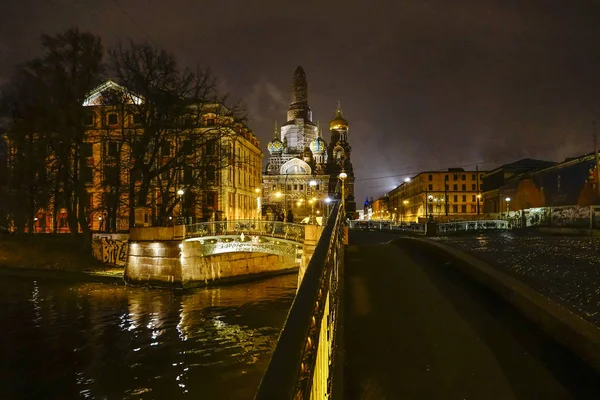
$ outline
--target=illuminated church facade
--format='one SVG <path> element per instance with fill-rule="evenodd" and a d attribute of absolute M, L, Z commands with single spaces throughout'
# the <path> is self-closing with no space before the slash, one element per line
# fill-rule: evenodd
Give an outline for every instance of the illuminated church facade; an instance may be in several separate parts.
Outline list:
<path fill-rule="evenodd" d="M 323 138 L 319 124 L 313 122 L 312 111 L 308 103 L 308 90 L 306 74 L 300 65 L 294 73 L 293 79 L 291 104 L 287 112 L 286 122 L 280 127 L 275 124 L 274 137 L 268 144 L 269 158 L 262 180 L 263 210 L 267 217 L 277 219 L 282 213 L 286 214 L 291 209 L 296 223 L 312 215 L 318 217 L 327 214 L 328 200 L 341 199 L 341 183 L 338 177 L 343 170 L 347 175 L 345 182 L 346 211 L 349 217 L 353 218 L 356 211 L 354 196 L 354 174 L 350 157 L 351 148 L 348 142 L 349 123 L 344 119 L 339 104 L 334 118 L 330 124 L 330 141 L 329 146 Z"/>

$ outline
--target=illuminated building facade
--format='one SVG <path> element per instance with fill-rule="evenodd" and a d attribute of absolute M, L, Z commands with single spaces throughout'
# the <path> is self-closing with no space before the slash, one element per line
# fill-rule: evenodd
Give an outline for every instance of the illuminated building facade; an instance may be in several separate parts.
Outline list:
<path fill-rule="evenodd" d="M 166 225 L 228 219 L 252 219 L 261 217 L 258 203 L 261 181 L 262 153 L 258 139 L 248 127 L 236 121 L 229 110 L 220 104 L 203 104 L 199 110 L 197 105 L 189 114 L 194 116 L 194 120 L 173 122 L 174 128 L 166 128 L 162 136 L 153 138 L 154 143 L 145 144 L 148 149 L 145 155 L 150 161 L 145 161 L 141 170 L 134 169 L 136 162 L 134 148 L 144 140 L 141 117 L 135 112 L 145 99 L 134 95 L 121 85 L 109 80 L 92 91 L 82 105 L 87 109 L 85 125 L 87 129 L 80 156 L 86 161 L 79 174 L 89 196 L 84 205 L 92 231 L 127 231 L 132 224 L 136 226 Z M 52 232 L 56 214 L 57 232 L 69 232 L 65 210 L 61 209 L 54 213 L 51 200 L 46 208 L 40 209 L 35 219 L 34 232 Z M 110 100 L 116 94 L 127 98 L 126 102 L 115 103 Z M 130 215 L 130 209 L 135 209 L 135 216 Z M 143 204 L 137 200 L 143 195 Z M 145 173 L 151 178 L 143 179 Z"/>
<path fill-rule="evenodd" d="M 274 137 L 267 145 L 270 154 L 263 179 L 263 200 L 265 213 L 268 218 L 277 218 L 291 210 L 296 222 L 312 215 L 318 216 L 326 213 L 327 199 L 341 198 L 341 183 L 338 177 L 342 170 L 349 176 L 345 179 L 346 208 L 351 215 L 357 210 L 354 201 L 354 176 L 350 157 L 351 149 L 347 141 L 348 125 L 339 106 L 333 119 L 330 124 L 331 142 L 328 146 L 322 136 L 320 126 L 313 122 L 311 109 L 308 103 L 308 87 L 304 70 L 299 66 L 294 73 L 292 88 L 292 98 L 285 123 L 279 128 L 275 124 Z"/>
<path fill-rule="evenodd" d="M 486 171 L 466 171 L 461 168 L 451 168 L 446 171 L 425 171 L 409 179 L 388 193 L 389 201 L 387 210 L 392 220 L 399 222 L 417 222 L 424 219 L 432 218 L 437 221 L 443 221 L 468 217 L 484 213 L 481 192 L 481 180 Z"/>

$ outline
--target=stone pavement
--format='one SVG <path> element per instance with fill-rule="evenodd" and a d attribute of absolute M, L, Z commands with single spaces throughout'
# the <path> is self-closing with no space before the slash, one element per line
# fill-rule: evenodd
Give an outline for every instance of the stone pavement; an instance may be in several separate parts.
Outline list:
<path fill-rule="evenodd" d="M 468 252 L 505 272 L 596 325 L 600 327 L 600 238 L 584 236 L 562 236 L 533 234 L 512 231 L 508 232 L 498 232 L 440 237 L 434 239 Z"/>
<path fill-rule="evenodd" d="M 344 373 L 345 399 L 539 399 L 600 398 L 600 381 L 593 371 L 496 297 L 464 276 L 453 266 L 434 255 L 417 253 L 414 249 L 382 243 L 391 239 L 390 235 L 366 232 L 351 232 L 346 260 L 345 333 L 346 351 Z"/>

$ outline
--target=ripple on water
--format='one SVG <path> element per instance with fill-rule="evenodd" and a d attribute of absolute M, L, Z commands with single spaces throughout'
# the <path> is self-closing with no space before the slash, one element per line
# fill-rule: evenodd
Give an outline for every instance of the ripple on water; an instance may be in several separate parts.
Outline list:
<path fill-rule="evenodd" d="M 96 284 L 71 284 L 6 277 L 0 284 L 0 318 L 5 329 L 0 330 L 0 350 L 6 359 L 0 368 L 0 388 L 7 397 L 23 396 L 30 397 L 52 394 L 57 397 L 112 398 L 132 398 L 136 397 L 175 398 L 190 396 L 215 399 L 226 398 L 251 398 L 259 382 L 295 294 L 297 278 L 294 274 L 245 284 L 177 292 L 168 290 L 136 288 Z"/>

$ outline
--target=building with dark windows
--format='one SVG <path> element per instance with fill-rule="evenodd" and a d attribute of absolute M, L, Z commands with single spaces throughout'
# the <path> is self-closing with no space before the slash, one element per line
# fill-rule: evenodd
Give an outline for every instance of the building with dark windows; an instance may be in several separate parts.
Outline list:
<path fill-rule="evenodd" d="M 341 198 L 341 182 L 338 177 L 343 170 L 347 175 L 345 182 L 346 208 L 349 216 L 353 217 L 356 212 L 354 197 L 354 175 L 350 158 L 351 149 L 347 139 L 349 125 L 342 115 L 342 111 L 339 105 L 333 120 L 330 124 L 330 145 L 323 139 L 320 125 L 313 121 L 312 111 L 308 103 L 308 87 L 305 71 L 299 66 L 294 73 L 293 77 L 291 101 L 286 120 L 280 127 L 275 123 L 274 136 L 267 147 L 270 154 L 263 178 L 263 205 L 264 213 L 267 217 L 276 219 L 282 214 L 286 214 L 291 210 L 296 222 L 311 216 L 318 217 L 326 213 L 328 201 L 334 198 Z"/>
<path fill-rule="evenodd" d="M 445 171 L 428 171 L 422 172 L 411 178 L 407 178 L 403 183 L 388 193 L 389 201 L 387 209 L 390 219 L 400 222 L 417 222 L 424 219 L 432 219 L 439 221 L 458 219 L 483 213 L 483 206 L 481 192 L 481 182 L 485 171 L 471 170 L 465 170 L 461 168 L 450 168 Z"/>

